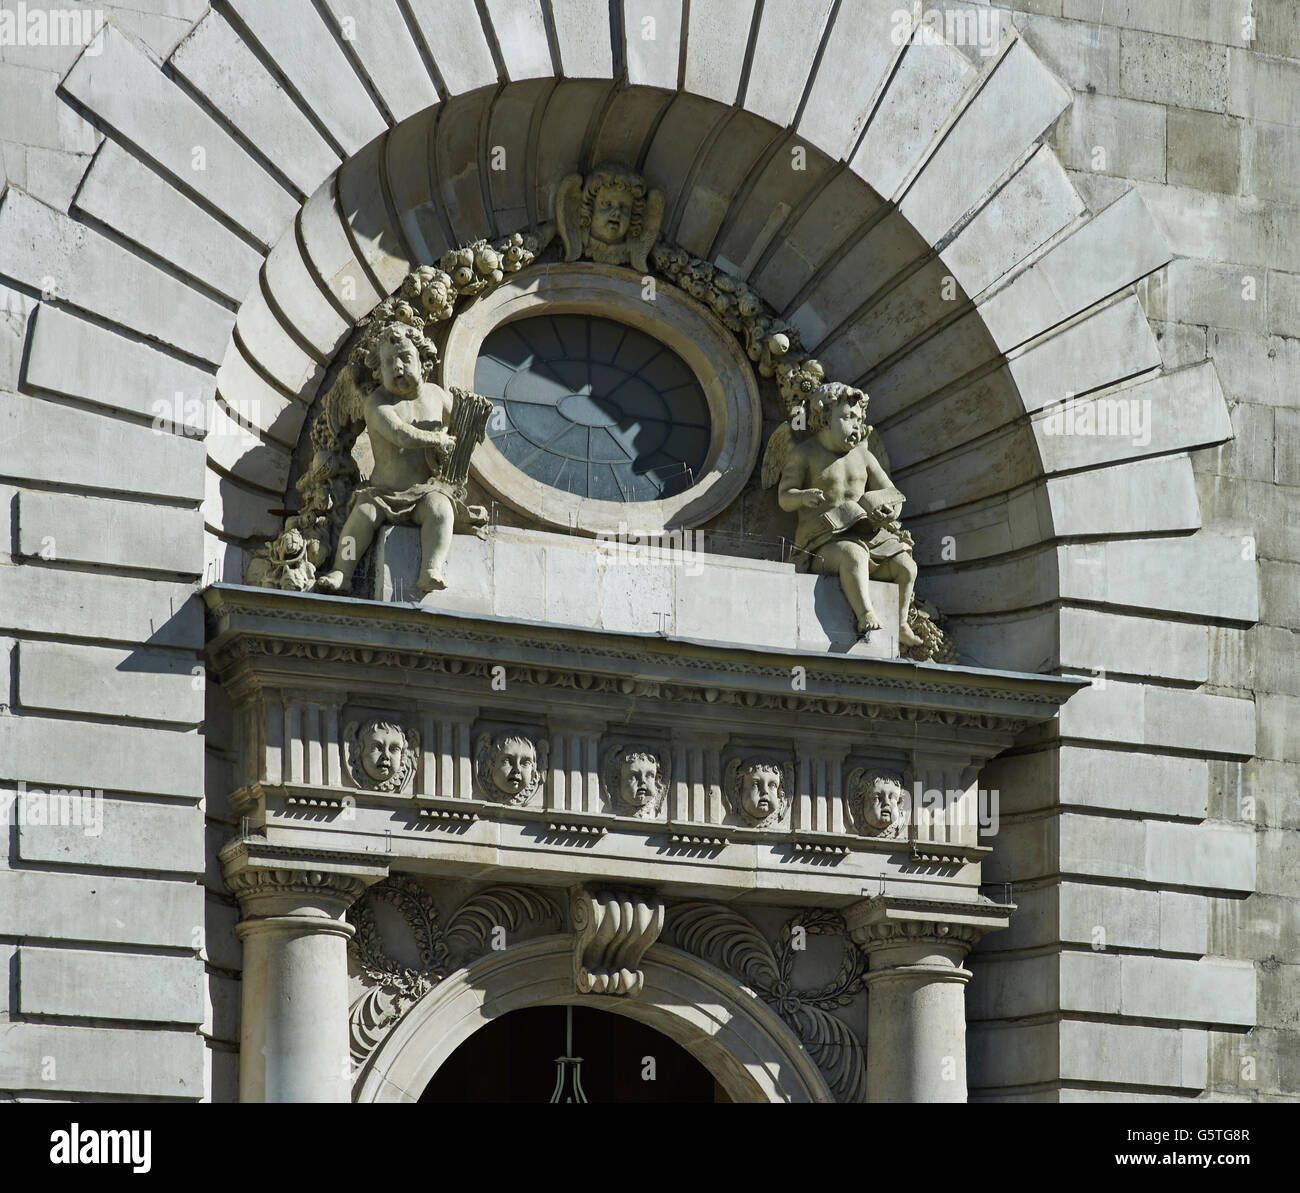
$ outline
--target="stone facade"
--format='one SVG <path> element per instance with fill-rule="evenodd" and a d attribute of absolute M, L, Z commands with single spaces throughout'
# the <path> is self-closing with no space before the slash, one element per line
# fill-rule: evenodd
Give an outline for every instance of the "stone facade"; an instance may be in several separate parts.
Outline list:
<path fill-rule="evenodd" d="M 0 954 L 14 975 L 0 1003 L 0 1087 L 19 1097 L 382 1098 L 427 1079 L 462 1029 L 431 1051 L 421 1042 L 487 1001 L 500 1010 L 610 981 L 649 1007 L 708 999 L 742 979 L 760 994 L 706 1061 L 735 1097 L 909 1099 L 962 1092 L 986 1100 L 1300 1099 L 1295 916 L 1300 832 L 1295 514 L 1300 245 L 1300 44 L 1294 4 L 1073 1 L 911 6 L 894 0 L 669 3 L 649 0 L 378 1 L 357 21 L 345 5 L 140 0 L 99 6 L 93 27 L 0 37 L 0 392 L 8 530 L 0 546 L 0 778 L 18 822 L 0 870 Z M 905 1038 L 866 1034 L 865 1076 L 826 1070 L 773 983 L 733 973 L 700 942 L 709 915 L 680 895 L 589 888 L 535 860 L 554 905 L 509 904 L 527 930 L 513 967 L 455 936 L 446 962 L 406 961 L 418 1007 L 403 1016 L 372 1000 L 361 1020 L 356 908 L 394 878 L 372 856 L 329 864 L 284 853 L 343 810 L 277 801 L 345 798 L 347 718 L 298 756 L 308 781 L 250 773 L 249 695 L 264 680 L 209 655 L 211 612 L 282 525 L 310 456 L 309 432 L 360 322 L 419 268 L 467 245 L 566 220 L 555 195 L 602 162 L 633 163 L 662 199 L 661 240 L 745 283 L 833 377 L 869 390 L 874 430 L 907 506 L 921 595 L 943 610 L 965 674 L 1037 673 L 989 685 L 1089 686 L 965 759 L 1003 754 L 963 781 L 1001 792 L 999 832 L 981 842 L 944 840 L 971 897 L 964 908 L 812 889 L 865 962 L 845 1031 L 900 1014 L 899 967 L 921 967 L 937 989 L 935 1019 Z M 714 607 L 679 574 L 666 592 L 622 591 L 593 553 L 563 541 L 564 515 L 504 514 L 488 543 L 457 536 L 443 618 L 545 622 L 561 644 L 637 632 L 724 645 L 753 662 L 776 650 L 836 675 L 929 674 L 898 659 L 898 609 L 879 593 L 883 631 L 839 661 L 853 619 L 827 576 L 802 575 L 752 545 L 794 535 L 744 450 L 746 478 L 701 528 L 731 604 Z M 664 824 L 680 819 L 691 850 L 750 848 L 749 882 L 769 839 L 728 803 L 719 752 L 692 808 L 681 766 L 667 765 Z M 375 793 L 449 815 L 482 802 L 470 740 L 445 750 L 420 722 L 411 794 Z M 283 980 L 328 1018 L 348 1013 L 378 1062 L 350 1084 L 346 1038 L 319 1052 L 297 1023 L 239 1014 Z M 389 620 L 420 578 L 414 530 L 383 534 L 365 593 Z M 581 807 L 538 802 L 571 827 L 604 828 L 603 771 L 582 738 Z M 422 887 L 448 933 L 481 890 L 429 870 Z M 653 928 L 602 957 L 590 939 L 625 901 Z M 844 871 L 889 883 L 891 847 L 858 834 Z M 867 794 L 828 818 L 801 843 L 831 847 L 867 813 Z M 794 912 L 767 891 L 750 914 L 769 951 Z M 769 377 L 752 427 L 766 443 L 787 414 Z M 965 989 L 964 1082 L 935 1086 L 933 1070 L 954 1052 Z M 826 791 L 866 779 L 887 756 L 824 772 Z M 794 776 L 789 844 L 812 806 L 807 774 Z M 332 597 L 265 593 L 257 600 L 323 610 Z M 786 1087 L 756 1075 L 775 1056 L 796 1075 Z M 239 1070 L 242 1047 L 288 1061 Z M 88 823 L 50 825 L 60 797 Z M 979 882 L 1006 893 L 977 915 Z M 630 853 L 601 878 L 629 879 Z M 704 1028 L 662 1019 L 675 1039 Z M 552 746 L 541 771 L 568 766 Z"/>

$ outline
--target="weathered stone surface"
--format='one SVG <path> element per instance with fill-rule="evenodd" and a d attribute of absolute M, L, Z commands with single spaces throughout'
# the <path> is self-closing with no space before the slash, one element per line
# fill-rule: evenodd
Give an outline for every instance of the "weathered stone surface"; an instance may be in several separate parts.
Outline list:
<path fill-rule="evenodd" d="M 318 11 L 283 5 L 267 5 L 247 0 L 232 0 L 231 6 L 346 154 L 354 153 L 386 129 L 386 122 Z M 324 171 L 302 190 L 310 192 L 324 175 Z"/>
<path fill-rule="evenodd" d="M 597 0 L 552 0 L 552 11 L 562 72 L 566 78 L 608 78 L 612 73 L 612 54 L 608 5 Z"/>
<path fill-rule="evenodd" d="M 203 741 L 199 734 L 129 726 L 57 720 L 33 716 L 0 717 L 0 766 L 15 773 L 3 775 L 7 780 L 28 782 L 29 786 L 46 785 L 197 797 L 201 794 Z"/>
<path fill-rule="evenodd" d="M 1109 533 L 1114 535 L 1199 529 L 1202 523 L 1197 497 L 1194 475 L 1186 456 L 1170 456 L 1048 479 L 1047 488 L 1053 534 L 1060 536 Z"/>
<path fill-rule="evenodd" d="M 1052 152 L 1043 147 L 1019 170 L 1006 186 L 997 192 L 943 251 L 943 261 L 951 268 L 964 293 L 976 298 L 988 287 L 999 280 L 1080 215 L 1084 206 Z"/>
<path fill-rule="evenodd" d="M 1104 308 L 1013 358 L 1008 365 L 1027 411 L 1038 411 L 1051 404 L 1146 372 L 1162 364 L 1160 353 L 1140 303 L 1135 297 L 1129 297 Z"/>
<path fill-rule="evenodd" d="M 172 871 L 187 875 L 199 874 L 204 867 L 203 814 L 198 806 L 161 805 L 105 798 L 102 805 L 102 814 L 96 813 L 88 827 L 83 813 L 83 824 L 21 824 L 17 831 L 17 857 L 29 862 L 160 872 Z"/>
<path fill-rule="evenodd" d="M 849 166 L 880 195 L 892 198 L 930 145 L 946 118 L 976 78 L 976 71 L 959 51 L 949 45 L 914 42 L 908 46 L 871 120 Z M 926 104 L 918 106 L 913 98 L 920 93 L 927 96 Z"/>
<path fill-rule="evenodd" d="M 176 359 L 156 346 L 105 329 L 50 305 L 41 305 L 33 316 L 26 380 L 34 388 L 151 418 L 161 432 L 188 438 L 204 434 L 207 410 L 216 388 L 212 375 Z M 132 476 L 158 467 L 157 455 L 185 454 L 184 445 L 166 440 L 166 452 L 136 450 L 128 457 L 138 462 Z M 47 432 L 64 446 L 72 410 L 61 417 L 50 403 L 42 403 L 35 407 L 52 420 L 63 417 L 66 423 Z M 123 429 L 115 433 L 129 436 L 133 430 Z M 189 486 L 175 495 L 188 495 Z"/>
<path fill-rule="evenodd" d="M 902 40 L 891 37 L 899 7 L 894 0 L 851 0 L 838 6 L 799 121 L 799 132 L 833 159 L 844 159 L 851 153 L 870 113 L 872 101 L 884 84 L 890 67 L 902 51 Z"/>
<path fill-rule="evenodd" d="M 1007 814 L 1030 812 L 1058 806 L 1153 813 L 1201 820 L 1207 815 L 1207 762 L 1203 759 L 1147 753 L 1121 752 L 1094 745 L 1069 743 L 1039 752 L 999 758 L 988 764 L 981 774 L 981 785 L 999 791 L 1001 804 Z M 999 866 L 996 854 L 989 865 Z"/>
<path fill-rule="evenodd" d="M 1125 178 L 1163 182 L 1166 177 L 1166 109 L 1162 106 L 1111 95 L 1085 94 L 1076 96 L 1067 116 L 1057 127 L 1054 143 L 1067 164 L 1078 169 L 1110 174 Z"/>
<path fill-rule="evenodd" d="M 178 279 L 148 263 L 87 226 L 77 223 L 11 186 L 0 198 L 0 238 L 7 242 L 5 273 L 48 295 L 76 295 L 77 306 L 212 363 L 218 362 L 234 321 L 232 313 Z"/>
<path fill-rule="evenodd" d="M 1247 545 L 1240 536 L 1202 531 L 1191 537 L 1096 544 L 1070 544 L 1061 550 L 1060 590 L 1062 595 L 1141 609 L 1167 609 L 1253 623 L 1260 614 L 1255 562 L 1243 554 Z M 1213 591 L 1208 591 L 1194 581 L 1209 569 L 1217 578 Z"/>
<path fill-rule="evenodd" d="M 343 39 L 357 56 L 366 75 L 394 120 L 402 121 L 438 101 L 437 90 L 398 4 L 368 5 L 362 14 L 357 12 L 348 0 L 324 0 Z"/>
<path fill-rule="evenodd" d="M 115 131 L 155 161 L 183 187 L 197 193 L 213 207 L 240 224 L 264 244 L 272 245 L 296 207 L 293 197 L 269 176 L 218 123 L 197 105 L 187 100 L 146 55 L 110 24 L 101 33 L 102 49 L 96 54 L 83 54 L 63 82 L 64 88 Z M 202 159 L 193 154 L 196 148 L 204 150 Z"/>
<path fill-rule="evenodd" d="M 921 170 L 901 202 L 900 210 L 926 240 L 935 245 L 963 214 L 983 201 L 985 194 L 1068 105 L 1071 96 L 1018 38 L 993 67 L 991 76 L 958 115 L 952 129 Z"/>
<path fill-rule="evenodd" d="M 1247 18 L 1259 10 L 1250 0 L 1163 0 L 1063 0 L 1063 16 L 1076 21 L 1111 25 L 1125 29 L 1132 29 L 1235 46 L 1242 45 Z"/>
<path fill-rule="evenodd" d="M 980 313 L 997 343 L 1005 352 L 1088 307 L 1162 265 L 1171 257 L 1140 197 L 1131 191 L 1054 247 L 1006 287 L 981 304 Z"/>
<path fill-rule="evenodd" d="M 196 510 L 53 493 L 28 491 L 19 495 L 18 524 L 18 552 L 22 555 L 58 562 L 86 562 L 142 568 L 182 575 L 198 575 L 202 567 L 201 517 Z"/>
<path fill-rule="evenodd" d="M 19 1008 L 21 1012 L 82 1017 L 198 1024 L 202 1019 L 202 964 L 196 959 L 24 946 L 19 949 Z"/>
<path fill-rule="evenodd" d="M 195 930 L 204 923 L 203 889 L 194 882 L 147 878 L 73 874 L 53 871 L 0 869 L 0 934 L 15 938 L 60 940 L 186 949 L 195 947 Z"/>
<path fill-rule="evenodd" d="M 0 440 L 6 444 L 6 465 L 10 472 L 37 480 L 97 488 L 112 492 L 135 492 L 195 500 L 201 495 L 204 451 L 202 440 L 166 435 L 150 428 L 109 418 L 51 401 L 0 393 Z M 141 461 L 125 484 L 119 462 L 124 459 Z M 49 451 L 50 442 L 59 444 L 58 452 Z"/>
<path fill-rule="evenodd" d="M 20 645 L 19 702 L 23 708 L 122 716 L 192 725 L 202 722 L 204 713 L 203 686 L 204 667 L 193 654 L 145 649 L 125 650 L 51 642 L 25 641 Z"/>
<path fill-rule="evenodd" d="M 1234 118 L 1203 112 L 1170 107 L 1167 122 L 1167 180 L 1172 185 L 1190 186 L 1232 194 L 1237 192 L 1240 174 L 1242 122 Z"/>
<path fill-rule="evenodd" d="M 632 83 L 673 90 L 677 84 L 683 6 L 673 0 L 621 0 L 623 29 L 628 77 Z M 728 34 L 734 37 L 735 30 L 731 29 Z"/>
<path fill-rule="evenodd" d="M 1062 711 L 1060 721 L 1062 736 L 1100 741 L 1126 741 L 1166 749 L 1202 749 L 1209 753 L 1251 756 L 1255 735 L 1255 711 L 1252 701 L 1106 679 L 1105 686 L 1094 686 L 1077 693 Z"/>
<path fill-rule="evenodd" d="M 28 1023 L 4 1023 L 0 1025 L 0 1085 L 14 1091 L 82 1093 L 199 1100 L 203 1094 L 203 1039 L 191 1031 L 150 1031 L 100 1027 L 94 1028 Z M 42 1068 L 48 1072 L 48 1060 L 53 1057 L 55 1078 L 45 1083 L 41 1079 Z"/>
<path fill-rule="evenodd" d="M 112 141 L 105 141 L 77 193 L 76 210 L 88 214 L 237 303 L 255 282 L 262 257 L 245 241 L 174 187 L 170 181 L 152 170 Z"/>
<path fill-rule="evenodd" d="M 1121 86 L 1125 93 L 1139 99 L 1186 108 L 1223 112 L 1227 109 L 1229 89 L 1228 51 L 1226 47 L 1210 46 L 1184 39 L 1126 31 L 1121 36 L 1120 72 Z"/>
<path fill-rule="evenodd" d="M 486 0 L 487 10 L 508 77 L 512 80 L 549 77 L 553 72 L 540 0 Z"/>
<path fill-rule="evenodd" d="M 300 191 L 309 195 L 322 178 L 335 171 L 341 159 L 231 25 L 220 15 L 211 11 L 184 40 L 171 57 L 172 67 L 239 131 Z"/>
<path fill-rule="evenodd" d="M 453 96 L 497 81 L 497 73 L 474 0 L 411 0 L 409 7 L 422 33 L 447 88 Z"/>
<path fill-rule="evenodd" d="M 1016 9 L 1028 8 L 1040 15 L 1016 12 L 1015 25 L 1038 57 L 1077 93 L 1099 92 L 1114 96 L 1119 90 L 1119 61 L 1120 29 L 1109 24 L 1056 19 L 1060 14 L 1060 3 L 1055 3 L 1055 11 L 1049 12 L 1021 2 Z"/>

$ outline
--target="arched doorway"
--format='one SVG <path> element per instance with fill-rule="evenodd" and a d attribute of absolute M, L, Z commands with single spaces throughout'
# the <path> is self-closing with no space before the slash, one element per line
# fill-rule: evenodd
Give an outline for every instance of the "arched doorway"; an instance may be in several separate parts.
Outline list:
<path fill-rule="evenodd" d="M 834 1102 L 826 1081 L 791 1030 L 774 1011 L 721 970 L 678 949 L 658 943 L 642 959 L 646 985 L 636 999 L 585 994 L 575 1005 L 631 1021 L 651 1032 L 651 1040 L 673 1042 L 709 1073 L 725 1093 L 721 1100 L 744 1102 Z M 358 1102 L 419 1102 L 439 1072 L 467 1042 L 516 1011 L 539 1008 L 552 1016 L 553 1043 L 541 1049 L 551 1080 L 546 1100 L 554 1083 L 554 1061 L 564 1043 L 559 1029 L 565 1005 L 574 1001 L 572 943 L 568 937 L 546 936 L 483 957 L 444 979 L 403 1015 L 376 1049 L 358 1077 L 352 1097 Z"/>
<path fill-rule="evenodd" d="M 501 1016 L 465 1040 L 440 1067 L 419 1098 L 420 1102 L 441 1103 L 487 1102 L 534 1103 L 574 1100 L 572 1083 L 567 1077 L 560 1097 L 555 1099 L 559 1056 L 581 1057 L 578 1069 L 584 1100 L 593 1103 L 703 1103 L 732 1101 L 710 1072 L 683 1047 L 647 1024 L 586 1005 L 527 1007 Z"/>

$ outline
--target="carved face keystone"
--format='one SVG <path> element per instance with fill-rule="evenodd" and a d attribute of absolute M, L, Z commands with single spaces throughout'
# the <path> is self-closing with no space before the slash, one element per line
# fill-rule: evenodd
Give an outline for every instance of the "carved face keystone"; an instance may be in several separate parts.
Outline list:
<path fill-rule="evenodd" d="M 626 236 L 630 228 L 634 197 L 622 188 L 602 187 L 597 193 L 593 204 L 590 231 L 594 237 L 608 244 L 616 244 Z"/>
<path fill-rule="evenodd" d="M 781 780 L 778 771 L 767 767 L 755 767 L 742 773 L 740 785 L 740 800 L 742 811 L 756 821 L 765 819 L 777 810 L 781 799 Z"/>
<path fill-rule="evenodd" d="M 364 732 L 362 739 L 361 762 L 364 771 L 375 783 L 386 783 L 400 773 L 403 767 L 406 741 L 401 733 L 390 727 L 375 727 Z"/>
<path fill-rule="evenodd" d="M 863 803 L 863 821 L 872 828 L 879 831 L 888 828 L 898 820 L 901 814 L 901 791 L 895 782 L 877 778 Z"/>
<path fill-rule="evenodd" d="M 537 779 L 537 763 L 535 751 L 531 744 L 519 739 L 512 739 L 498 748 L 493 755 L 490 768 L 492 781 L 499 791 L 508 796 L 514 796 L 535 786 Z"/>
<path fill-rule="evenodd" d="M 636 756 L 629 758 L 625 757 L 620 764 L 620 787 L 622 798 L 629 804 L 639 807 L 644 807 L 657 799 L 659 786 L 658 768 L 654 760 L 645 756 Z"/>

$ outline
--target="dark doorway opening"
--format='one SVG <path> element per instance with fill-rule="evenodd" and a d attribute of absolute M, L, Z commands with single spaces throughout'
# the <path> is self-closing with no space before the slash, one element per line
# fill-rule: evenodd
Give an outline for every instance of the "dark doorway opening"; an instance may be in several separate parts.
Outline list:
<path fill-rule="evenodd" d="M 581 1057 L 581 1085 L 590 1103 L 711 1102 L 731 1101 L 709 1072 L 682 1047 L 658 1031 L 629 1018 L 583 1006 L 573 1006 L 573 1056 Z M 549 1103 L 556 1086 L 557 1058 L 565 1055 L 566 1006 L 525 1008 L 502 1016 L 474 1033 L 447 1059 L 426 1087 L 419 1101 L 438 1103 Z M 565 1100 L 572 1093 L 571 1083 L 564 1087 Z"/>

